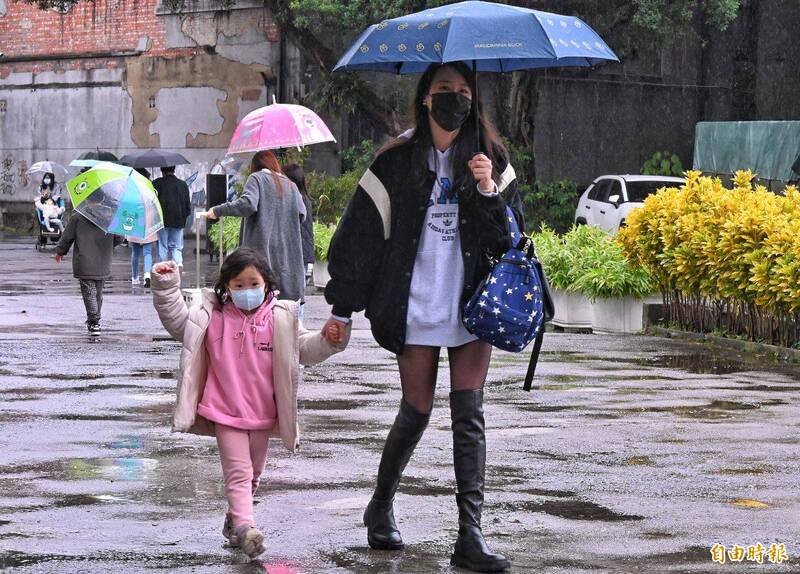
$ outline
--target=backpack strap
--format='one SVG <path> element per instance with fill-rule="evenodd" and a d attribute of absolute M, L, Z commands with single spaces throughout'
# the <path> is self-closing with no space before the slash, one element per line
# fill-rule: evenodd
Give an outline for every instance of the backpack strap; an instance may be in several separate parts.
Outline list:
<path fill-rule="evenodd" d="M 523 388 L 524 390 L 529 392 L 531 389 L 533 379 L 543 341 L 544 328 L 542 328 L 537 335 L 535 339 Z"/>

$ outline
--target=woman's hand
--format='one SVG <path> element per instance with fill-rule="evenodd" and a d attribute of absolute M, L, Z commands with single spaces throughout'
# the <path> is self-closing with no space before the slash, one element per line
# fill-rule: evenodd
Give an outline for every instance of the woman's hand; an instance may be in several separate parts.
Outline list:
<path fill-rule="evenodd" d="M 58 255 L 58 254 L 54 256 L 56 263 L 60 263 L 63 261 L 64 257 L 63 255 Z"/>
<path fill-rule="evenodd" d="M 214 212 L 213 207 L 206 212 L 206 218 L 209 220 L 214 220 L 218 219 L 218 217 Z"/>
<path fill-rule="evenodd" d="M 177 264 L 173 261 L 164 262 L 158 263 L 153 267 L 153 272 L 160 275 L 165 275 L 173 272 L 177 270 Z"/>
<path fill-rule="evenodd" d="M 486 155 L 481 153 L 476 155 L 468 162 L 468 166 L 472 172 L 473 177 L 478 183 L 480 190 L 486 192 L 490 192 L 494 190 L 494 184 L 492 177 L 493 166 L 491 161 Z"/>
<path fill-rule="evenodd" d="M 339 344 L 343 341 L 346 328 L 347 325 L 331 317 L 322 328 L 321 333 L 324 339 L 333 344 Z"/>

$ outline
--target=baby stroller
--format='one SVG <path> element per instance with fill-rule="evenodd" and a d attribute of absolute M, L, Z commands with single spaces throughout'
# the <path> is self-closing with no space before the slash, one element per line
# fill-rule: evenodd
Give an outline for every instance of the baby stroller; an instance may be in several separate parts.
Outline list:
<path fill-rule="evenodd" d="M 45 249 L 49 241 L 54 244 L 60 239 L 62 232 L 58 226 L 51 224 L 52 230 L 48 230 L 42 211 L 39 207 L 35 207 L 35 214 L 38 225 L 39 233 L 35 245 L 36 251 L 41 251 Z M 51 196 L 46 199 L 53 199 L 55 205 L 61 208 L 65 208 L 65 203 L 63 198 L 59 196 Z M 59 217 L 63 224 L 64 216 L 63 211 Z"/>

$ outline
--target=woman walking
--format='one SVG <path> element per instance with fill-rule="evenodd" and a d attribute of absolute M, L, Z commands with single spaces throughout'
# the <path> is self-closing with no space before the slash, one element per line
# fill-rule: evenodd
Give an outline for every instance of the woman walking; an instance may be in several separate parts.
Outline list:
<path fill-rule="evenodd" d="M 432 408 L 441 347 L 447 347 L 450 367 L 450 399 L 459 532 L 450 563 L 481 572 L 503 571 L 509 567 L 507 558 L 488 549 L 481 530 L 485 475 L 485 438 L 483 408 L 483 388 L 492 348 L 469 333 L 462 324 L 461 309 L 490 269 L 487 255 L 500 256 L 511 244 L 505 205 L 509 204 L 523 227 L 513 168 L 494 129 L 479 110 L 481 153 L 475 153 L 476 119 L 472 110 L 472 72 L 462 63 L 430 66 L 419 81 L 413 105 L 415 127 L 385 146 L 361 180 L 332 240 L 329 264 L 331 279 L 324 292 L 333 312 L 326 326 L 330 335 L 343 331 L 352 313 L 365 309 L 378 344 L 397 354 L 403 398 L 382 452 L 374 494 L 363 516 L 371 548 L 393 550 L 405 547 L 393 515 L 393 501 L 402 473 L 428 423 Z"/>
<path fill-rule="evenodd" d="M 151 269 L 153 266 L 153 249 L 158 250 L 158 234 L 157 232 L 143 239 L 132 236 L 125 236 L 131 248 L 131 284 L 136 285 L 140 284 L 139 266 L 139 262 L 143 257 L 143 281 L 144 287 L 149 288 L 151 285 Z M 151 179 L 151 175 L 149 171 L 144 168 L 136 168 L 137 173 L 138 172 L 149 180 Z"/>
<path fill-rule="evenodd" d="M 303 203 L 295 184 L 283 175 L 277 159 L 271 151 L 262 151 L 255 154 L 251 161 L 250 174 L 245 183 L 242 195 L 237 199 L 210 209 L 206 216 L 212 220 L 224 216 L 235 216 L 243 218 L 240 236 L 240 245 L 252 248 L 264 255 L 270 269 L 274 270 L 281 299 L 304 301 L 304 271 L 300 225 L 306 215 Z"/>

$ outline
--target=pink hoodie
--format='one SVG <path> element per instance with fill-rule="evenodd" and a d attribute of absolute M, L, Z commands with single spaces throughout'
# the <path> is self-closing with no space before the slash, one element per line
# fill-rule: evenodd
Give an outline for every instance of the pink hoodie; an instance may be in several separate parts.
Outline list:
<path fill-rule="evenodd" d="M 210 421 L 245 430 L 257 430 L 272 429 L 276 422 L 277 412 L 273 389 L 273 308 L 277 299 L 271 297 L 251 314 L 246 314 L 228 300 L 220 310 L 214 310 L 205 337 L 205 345 L 208 356 L 208 375 L 202 398 L 196 412 Z"/>

